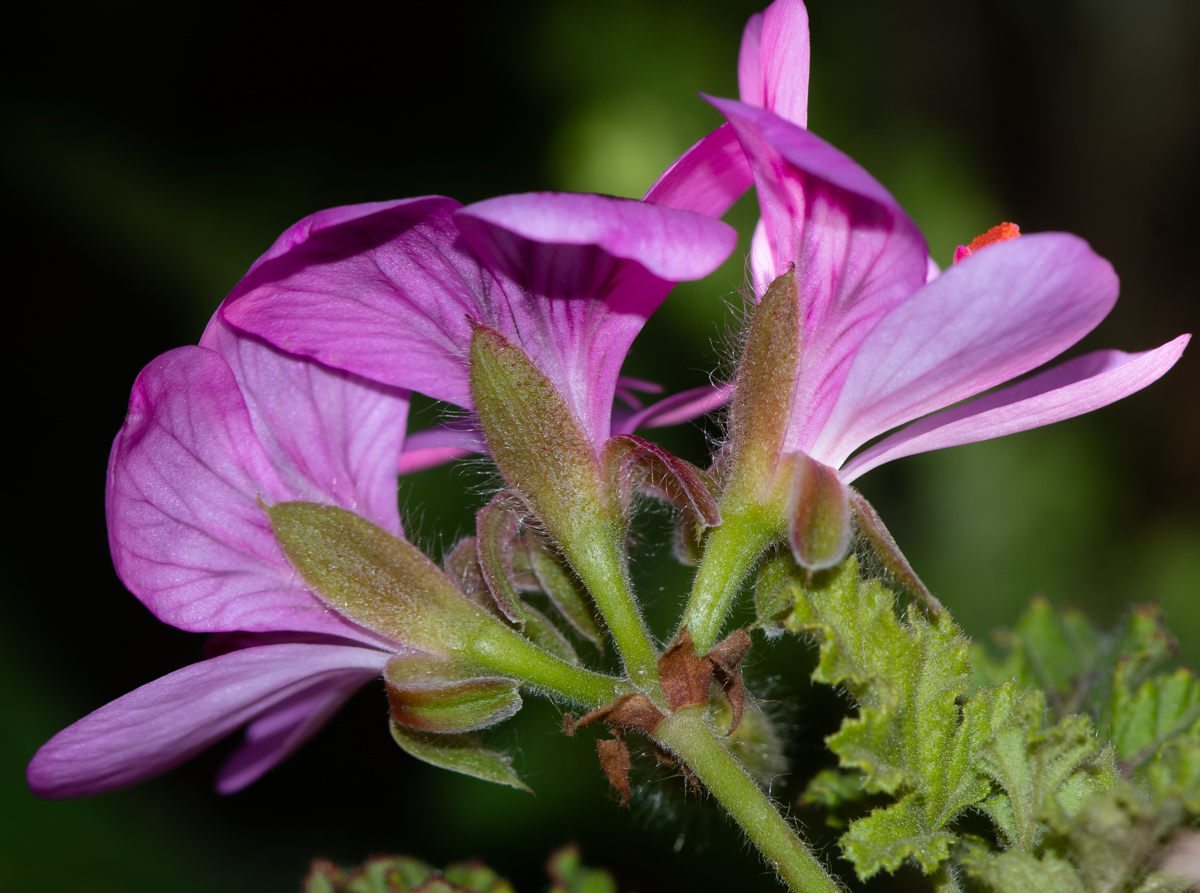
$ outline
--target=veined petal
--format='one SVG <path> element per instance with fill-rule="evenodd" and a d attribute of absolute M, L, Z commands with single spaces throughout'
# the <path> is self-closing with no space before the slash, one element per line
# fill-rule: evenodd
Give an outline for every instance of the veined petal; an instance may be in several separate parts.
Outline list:
<path fill-rule="evenodd" d="M 125 423 L 115 440 L 110 457 L 106 503 L 110 545 L 116 570 L 126 586 L 162 620 L 189 631 L 282 630 L 310 631 L 362 639 L 367 634 L 327 610 L 292 570 L 271 530 L 260 500 L 271 503 L 293 498 L 257 437 L 248 410 L 230 366 L 214 350 L 184 346 L 152 360 L 135 382 Z"/>
<path fill-rule="evenodd" d="M 1095 254 L 1083 240 L 1068 234 L 1046 232 L 992 245 L 942 273 L 880 321 L 860 345 L 839 396 L 812 454 L 837 468 L 856 447 L 896 426 L 979 393 L 1040 366 L 1073 345 L 1105 317 L 1117 299 L 1118 280 L 1109 263 Z"/>
<path fill-rule="evenodd" d="M 379 674 L 391 654 L 366 647 L 300 644 L 285 644 L 257 647 L 226 654 L 184 668 L 141 687 L 106 705 L 57 734 L 36 753 L 26 772 L 31 789 L 40 796 L 58 798 L 90 795 L 126 787 L 161 773 L 181 763 L 240 726 L 322 682 L 340 680 L 347 684 Z"/>
<path fill-rule="evenodd" d="M 754 170 L 763 216 L 752 243 L 752 267 L 757 291 L 794 266 L 803 320 L 800 366 L 784 448 L 788 451 L 804 451 L 830 465 L 810 450 L 838 396 L 856 350 L 877 322 L 927 281 L 928 258 L 923 235 L 886 190 L 850 158 L 802 128 L 770 112 L 728 100 L 710 99 L 731 121 Z"/>
<path fill-rule="evenodd" d="M 838 475 L 847 484 L 876 466 L 907 455 L 995 438 L 1070 418 L 1105 406 L 1152 384 L 1175 364 L 1191 337 L 1183 335 L 1153 350 L 1134 355 L 1114 350 L 1089 353 L 970 402 L 927 417 L 904 428 L 853 458 Z"/>
<path fill-rule="evenodd" d="M 250 785 L 293 753 L 310 738 L 366 683 L 380 674 L 372 668 L 358 672 L 347 672 L 331 676 L 271 707 L 246 727 L 244 744 L 227 759 L 218 772 L 216 789 L 223 794 L 234 793 Z"/>
<path fill-rule="evenodd" d="M 718 267 L 735 247 L 737 234 L 724 223 L 701 215 L 637 201 L 590 195 L 543 193 L 501 197 L 469 206 L 454 215 L 461 232 L 502 285 L 488 312 L 476 318 L 520 346 L 565 398 L 595 447 L 607 440 L 617 378 L 633 338 L 676 281 L 701 278 Z"/>
<path fill-rule="evenodd" d="M 451 217 L 460 204 L 448 198 L 426 197 L 374 206 L 363 214 L 344 214 L 329 225 L 319 226 L 302 221 L 288 231 L 296 234 L 273 247 L 232 291 L 221 312 L 235 327 L 259 336 L 283 350 L 396 387 L 408 388 L 470 408 L 465 356 L 470 337 L 469 317 L 477 316 L 496 290 L 496 283 L 462 239 Z"/>
<path fill-rule="evenodd" d="M 648 190 L 643 200 L 668 207 L 696 212 L 712 217 L 721 217 L 753 184 L 753 175 L 733 129 L 727 122 L 697 142 L 673 163 Z"/>
<path fill-rule="evenodd" d="M 396 495 L 396 459 L 403 447 L 409 400 L 407 391 L 378 384 L 279 350 L 253 336 L 238 331 L 216 315 L 199 343 L 221 354 L 230 365 L 245 400 L 258 439 L 292 499 L 334 504 L 362 515 L 395 535 L 402 535 Z"/>
<path fill-rule="evenodd" d="M 743 103 L 766 109 L 801 127 L 806 127 L 810 53 L 807 10 L 801 0 L 776 0 L 761 14 L 751 16 L 743 33 L 738 67 L 740 99 Z"/>

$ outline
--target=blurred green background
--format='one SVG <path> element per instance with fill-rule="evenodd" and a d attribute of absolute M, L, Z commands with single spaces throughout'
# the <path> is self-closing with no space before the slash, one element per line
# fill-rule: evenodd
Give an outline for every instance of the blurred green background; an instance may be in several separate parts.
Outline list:
<path fill-rule="evenodd" d="M 537 794 L 532 797 L 439 773 L 401 755 L 386 736 L 383 693 L 371 685 L 298 755 L 245 793 L 222 799 L 210 779 L 228 744 L 136 790 L 75 802 L 40 802 L 26 790 L 22 769 L 36 748 L 60 728 L 120 694 L 199 657 L 203 639 L 159 625 L 115 579 L 107 553 L 102 507 L 105 458 L 136 372 L 159 352 L 197 339 L 216 303 L 284 227 L 320 207 L 435 192 L 470 201 L 505 192 L 564 187 L 639 196 L 664 166 L 720 119 L 695 93 L 733 95 L 740 28 L 756 2 L 565 0 L 559 2 L 339 5 L 308 14 L 211 5 L 39 5 L 11 17 L 1 93 L 0 189 L 5 209 L 10 371 L 3 621 L 0 630 L 0 889 L 15 891 L 295 891 L 311 856 L 356 862 L 375 852 L 403 851 L 439 862 L 480 855 L 531 891 L 541 889 L 541 861 L 551 848 L 576 839 L 588 860 L 612 867 L 624 889 L 778 889 L 721 818 L 679 795 L 675 785 L 648 786 L 630 814 L 607 797 L 589 738 L 563 739 L 556 707 L 534 702 L 501 732 Z M 813 0 L 811 128 L 859 158 L 913 212 L 938 260 L 999 220 L 1080 233 L 1113 262 L 1124 283 L 1119 307 L 1079 348 L 1146 349 L 1200 325 L 1195 268 L 1200 224 L 1200 9 L 1192 0 L 1019 0 L 1001 5 L 978 0 Z M 975 637 L 1013 621 L 1034 592 L 1079 605 L 1106 624 L 1118 621 L 1130 600 L 1159 599 L 1188 659 L 1200 659 L 1200 366 L 1193 350 L 1165 380 L 1129 400 L 1078 420 L 994 442 L 899 461 L 861 481 L 920 573 Z M 720 361 L 745 275 L 740 253 L 708 281 L 677 289 L 634 347 L 629 370 L 675 389 L 700 384 Z M 807 649 L 789 641 L 749 670 L 781 724 L 810 742 L 793 750 L 791 798 L 820 762 L 819 737 L 836 719 L 837 700 L 806 691 Z M 402 484 L 401 500 L 417 539 L 436 551 L 466 529 L 483 479 L 469 466 L 428 472 Z M 666 524 L 658 514 L 643 521 L 638 561 L 659 633 L 666 634 L 688 578 L 658 549 Z M 663 442 L 697 462 L 705 455 L 702 428 L 663 432 Z M 747 234 L 755 216 L 752 196 L 728 217 Z"/>

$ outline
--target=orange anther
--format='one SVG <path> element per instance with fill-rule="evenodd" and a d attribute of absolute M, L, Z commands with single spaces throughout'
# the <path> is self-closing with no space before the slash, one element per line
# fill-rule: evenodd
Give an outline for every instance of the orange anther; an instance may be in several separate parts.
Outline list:
<path fill-rule="evenodd" d="M 1007 222 L 1003 222 L 991 228 L 984 233 L 974 238 L 968 246 L 957 246 L 954 257 L 955 264 L 979 249 L 995 243 L 1015 239 L 1021 235 L 1018 225 Z"/>

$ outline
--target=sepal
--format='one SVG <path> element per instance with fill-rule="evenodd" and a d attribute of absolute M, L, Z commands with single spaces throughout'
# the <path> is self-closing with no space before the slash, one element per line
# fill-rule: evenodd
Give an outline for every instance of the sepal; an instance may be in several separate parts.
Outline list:
<path fill-rule="evenodd" d="M 945 613 L 945 609 L 914 571 L 874 508 L 858 491 L 852 488 L 846 488 L 853 515 L 854 528 L 871 550 L 874 556 L 893 578 L 910 593 L 921 600 L 932 612 Z"/>
<path fill-rule="evenodd" d="M 603 634 L 597 621 L 589 598 L 569 569 L 533 534 L 527 532 L 520 540 L 521 549 L 514 552 L 527 562 L 539 588 L 549 599 L 551 603 L 579 634 L 603 651 Z"/>
<path fill-rule="evenodd" d="M 713 492 L 714 486 L 703 471 L 690 463 L 673 455 L 659 446 L 636 436 L 627 434 L 613 437 L 606 442 L 601 459 L 603 477 L 624 511 L 628 511 L 634 493 L 644 493 L 663 500 L 681 510 L 690 511 L 695 518 L 707 528 L 720 525 L 720 513 Z"/>
<path fill-rule="evenodd" d="M 384 637 L 436 654 L 466 649 L 480 625 L 490 620 L 452 585 L 439 568 L 416 547 L 355 514 L 336 507 L 305 502 L 283 502 L 266 508 L 274 533 L 289 560 L 316 594 L 342 615 Z"/>
<path fill-rule="evenodd" d="M 610 513 L 602 495 L 598 463 L 593 447 L 561 392 L 520 348 L 491 327 L 476 323 L 473 327 L 470 354 L 470 375 L 472 394 L 491 455 L 509 486 L 523 497 L 554 538 L 567 544 L 581 523 Z"/>
<path fill-rule="evenodd" d="M 840 564 L 849 552 L 852 541 L 851 512 L 849 490 L 840 482 L 836 470 L 815 460 L 800 451 L 786 456 L 786 473 L 791 477 L 787 511 L 789 542 L 797 562 L 808 572 L 827 570 Z"/>
<path fill-rule="evenodd" d="M 767 498 L 781 454 L 789 422 L 800 356 L 802 328 L 800 301 L 794 269 L 790 269 L 773 281 L 752 314 L 737 373 L 729 414 L 729 492 L 738 500 L 762 501 Z"/>
<path fill-rule="evenodd" d="M 511 757 L 485 747 L 472 735 L 443 735 L 410 731 L 392 719 L 390 726 L 392 737 L 401 748 L 411 756 L 435 766 L 479 779 L 530 792 L 530 788 L 522 781 L 511 765 Z"/>
<path fill-rule="evenodd" d="M 514 715 L 521 708 L 521 699 L 517 684 L 509 679 L 498 677 L 479 677 L 456 663 L 420 655 L 397 655 L 385 665 L 384 676 L 392 719 L 411 730 L 455 735 L 492 726 Z"/>
<path fill-rule="evenodd" d="M 511 491 L 501 491 L 476 514 L 476 543 L 478 566 L 500 612 L 508 619 L 519 626 L 524 626 L 526 613 L 514 586 L 513 541 L 520 530 L 522 502 L 519 496 Z"/>

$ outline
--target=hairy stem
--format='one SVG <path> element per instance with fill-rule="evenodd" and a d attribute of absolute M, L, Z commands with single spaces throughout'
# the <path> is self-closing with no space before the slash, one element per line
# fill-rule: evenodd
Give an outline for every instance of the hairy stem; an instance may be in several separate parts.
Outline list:
<path fill-rule="evenodd" d="M 739 511 L 722 511 L 724 521 L 709 533 L 704 553 L 697 571 L 681 624 L 688 626 L 698 654 L 707 653 L 719 636 L 726 616 L 746 577 L 765 548 L 780 535 L 777 524 L 758 506 L 748 506 Z"/>
<path fill-rule="evenodd" d="M 478 636 L 472 637 L 466 657 L 482 667 L 500 674 L 514 678 L 531 687 L 591 709 L 610 703 L 632 689 L 626 681 L 570 664 L 542 650 L 513 630 L 497 625 L 488 625 Z"/>
<path fill-rule="evenodd" d="M 620 537 L 612 530 L 586 536 L 573 536 L 564 546 L 564 552 L 579 577 L 591 594 L 607 626 L 630 680 L 634 686 L 655 700 L 660 698 L 657 669 L 658 654 L 653 644 L 631 589 L 629 578 L 619 551 Z"/>
<path fill-rule="evenodd" d="M 773 868 L 795 893 L 840 893 L 842 888 L 828 873 L 764 793 L 716 737 L 702 706 L 691 706 L 682 708 L 662 721 L 654 731 L 653 738 L 680 758 L 739 825 Z"/>

